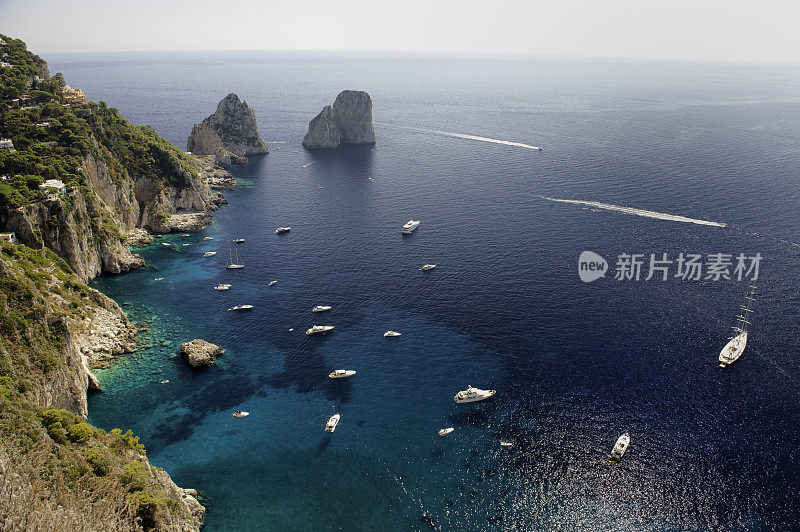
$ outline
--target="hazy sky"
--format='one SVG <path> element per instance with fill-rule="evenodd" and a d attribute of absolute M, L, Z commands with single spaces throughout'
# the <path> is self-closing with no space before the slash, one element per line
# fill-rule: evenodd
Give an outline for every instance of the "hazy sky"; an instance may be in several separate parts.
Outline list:
<path fill-rule="evenodd" d="M 34 51 L 242 49 L 389 50 L 498 53 L 739 61 L 800 61 L 800 1 L 794 0 L 479 0 L 404 0 L 400 1 L 334 0 L 0 0 L 0 32 L 24 39 Z"/>

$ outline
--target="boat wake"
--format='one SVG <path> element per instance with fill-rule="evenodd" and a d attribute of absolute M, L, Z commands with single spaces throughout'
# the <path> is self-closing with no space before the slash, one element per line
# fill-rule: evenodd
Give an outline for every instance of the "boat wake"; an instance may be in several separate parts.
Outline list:
<path fill-rule="evenodd" d="M 541 147 L 514 141 L 505 140 L 479 136 L 447 131 L 430 129 L 396 125 L 392 124 L 384 124 L 404 129 L 443 136 L 491 143 L 523 148 L 533 150 L 542 151 Z"/>
<path fill-rule="evenodd" d="M 691 218 L 683 216 L 629 207 L 590 201 L 564 199 L 560 199 L 541 196 L 542 198 L 551 201 L 579 205 L 645 217 L 663 220 L 712 226 L 719 227 L 727 227 L 726 223 Z"/>

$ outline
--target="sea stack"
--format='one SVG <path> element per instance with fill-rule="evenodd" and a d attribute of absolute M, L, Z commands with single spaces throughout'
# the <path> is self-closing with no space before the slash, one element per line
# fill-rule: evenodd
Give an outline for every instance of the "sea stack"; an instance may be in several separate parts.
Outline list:
<path fill-rule="evenodd" d="M 343 144 L 375 144 L 375 135 L 372 120 L 372 102 L 370 96 L 364 91 L 345 90 L 340 93 L 332 106 L 325 106 L 319 114 L 310 122 L 308 131 L 302 143 L 305 148 L 337 148 Z"/>
<path fill-rule="evenodd" d="M 195 125 L 188 140 L 187 151 L 197 155 L 215 155 L 216 160 L 219 164 L 228 165 L 232 163 L 242 164 L 247 161 L 247 155 L 266 154 L 268 150 L 264 141 L 258 133 L 254 111 L 235 94 L 231 93 L 219 102 L 216 112 L 207 118 L 200 124 Z"/>

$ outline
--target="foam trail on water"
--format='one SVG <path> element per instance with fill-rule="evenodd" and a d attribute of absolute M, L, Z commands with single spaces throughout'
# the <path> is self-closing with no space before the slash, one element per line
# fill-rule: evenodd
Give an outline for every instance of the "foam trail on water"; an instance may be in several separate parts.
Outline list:
<path fill-rule="evenodd" d="M 517 147 L 534 150 L 542 150 L 541 147 L 513 141 L 498 139 L 446 131 L 397 125 L 389 124 L 384 124 L 404 129 L 421 132 L 456 138 L 478 141 L 498 144 Z"/>
<path fill-rule="evenodd" d="M 571 204 L 582 205 L 612 211 L 640 216 L 657 219 L 712 226 L 719 227 L 726 227 L 728 224 L 704 220 L 646 210 L 592 201 L 561 199 L 547 197 L 541 196 L 545 199 L 552 201 Z"/>

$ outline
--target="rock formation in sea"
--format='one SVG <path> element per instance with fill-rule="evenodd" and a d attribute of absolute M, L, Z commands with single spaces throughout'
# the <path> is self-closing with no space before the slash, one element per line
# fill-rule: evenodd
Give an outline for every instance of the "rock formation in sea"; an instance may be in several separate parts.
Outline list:
<path fill-rule="evenodd" d="M 180 345 L 180 353 L 187 358 L 189 365 L 194 368 L 203 368 L 212 365 L 217 357 L 225 351 L 219 346 L 201 339 L 194 339 Z"/>
<path fill-rule="evenodd" d="M 319 114 L 310 122 L 308 131 L 302 143 L 305 148 L 337 148 L 343 144 L 375 144 L 375 135 L 372 120 L 372 102 L 370 96 L 364 91 L 344 90 L 337 96 L 333 106 L 325 106 Z"/>
<path fill-rule="evenodd" d="M 264 154 L 269 153 L 266 145 L 258 132 L 254 111 L 249 107 L 245 101 L 241 101 L 236 94 L 231 93 L 219 102 L 217 110 L 200 124 L 195 125 L 188 140 L 187 151 L 199 155 L 214 155 L 218 164 L 229 165 L 233 163 L 241 164 L 247 161 L 247 155 Z"/>

